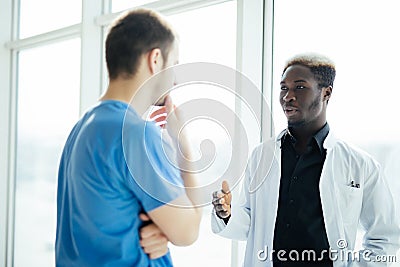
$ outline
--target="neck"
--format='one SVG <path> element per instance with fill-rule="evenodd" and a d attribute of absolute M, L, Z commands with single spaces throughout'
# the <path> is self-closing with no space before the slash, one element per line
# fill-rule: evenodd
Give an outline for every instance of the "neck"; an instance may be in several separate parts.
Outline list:
<path fill-rule="evenodd" d="M 138 101 L 136 96 L 138 92 L 144 90 L 139 90 L 146 78 L 139 78 L 135 77 L 128 79 L 119 78 L 112 80 L 110 80 L 109 85 L 104 95 L 99 100 L 116 100 L 124 102 L 130 104 L 139 114 L 143 114 L 148 108 L 152 104 L 150 96 L 147 94 L 140 94 L 140 100 Z"/>
<path fill-rule="evenodd" d="M 314 123 L 310 123 L 302 125 L 296 126 L 291 126 L 291 134 L 295 137 L 297 141 L 300 146 L 306 146 L 309 140 L 324 126 L 326 122 L 326 118 L 322 118 L 324 119 L 319 120 Z"/>

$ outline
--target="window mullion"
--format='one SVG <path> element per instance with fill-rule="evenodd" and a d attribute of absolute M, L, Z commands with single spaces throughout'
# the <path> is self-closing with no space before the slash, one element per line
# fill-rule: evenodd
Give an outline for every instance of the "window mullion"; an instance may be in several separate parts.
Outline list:
<path fill-rule="evenodd" d="M 263 55 L 262 92 L 268 106 L 262 104 L 262 126 L 263 138 L 268 138 L 273 136 L 275 131 L 274 126 L 272 114 L 273 104 L 273 70 L 274 64 L 273 66 L 274 32 L 274 0 L 265 0 L 264 4 L 263 42 Z"/>
<path fill-rule="evenodd" d="M 103 40 L 102 35 L 102 28 L 95 24 L 95 18 L 103 14 L 103 1 L 93 0 L 83 0 L 82 3 L 81 51 L 81 82 L 80 105 L 80 113 L 82 114 L 85 110 L 96 102 L 101 92 L 102 80 L 102 59 L 103 55 L 102 50 L 102 44 Z"/>
<path fill-rule="evenodd" d="M 77 24 L 69 26 L 63 28 L 48 32 L 30 37 L 22 39 L 18 39 L 13 41 L 6 42 L 6 48 L 14 50 L 19 50 L 37 47 L 40 46 L 58 41 L 70 39 L 79 36 L 81 32 L 81 24 Z"/>
<path fill-rule="evenodd" d="M 240 84 L 236 86 L 236 93 L 248 101 L 249 105 L 253 108 L 254 115 L 256 116 L 258 122 L 262 122 L 262 100 L 260 97 L 262 91 L 263 79 L 262 75 L 263 59 L 263 42 L 264 0 L 258 0 L 250 1 L 242 0 L 237 0 L 237 37 L 236 60 L 236 69 L 250 79 L 260 91 L 260 94 L 255 94 Z M 232 241 L 231 250 L 231 267 L 237 267 L 242 265 L 245 247 L 243 242 Z M 242 101 L 237 101 L 235 109 L 236 113 L 240 118 L 245 119 L 244 109 Z M 256 139 L 254 144 L 249 144 L 251 148 L 259 142 Z M 232 192 L 237 195 L 239 186 Z M 241 154 L 245 154 L 248 152 L 239 152 Z"/>
<path fill-rule="evenodd" d="M 3 28 L 0 32 L 0 59 L 1 57 L 0 66 L 0 93 L 0 152 L 0 237 L 0 266 L 12 266 L 13 242 L 14 201 L 15 167 L 16 106 L 16 79 L 17 57 L 17 52 L 11 50 L 4 45 L 8 41 L 17 39 L 18 33 L 18 13 L 19 1 L 5 0 L 2 4 L 0 11 L 0 24 Z"/>
<path fill-rule="evenodd" d="M 184 1 L 180 0 L 161 0 L 147 4 L 141 5 L 140 7 L 152 9 L 157 11 L 161 13 L 166 16 L 176 14 L 187 11 L 208 6 L 217 4 L 233 0 L 188 0 Z M 96 24 L 100 26 L 105 26 L 109 25 L 112 21 L 124 11 L 119 12 L 106 14 L 105 14 L 96 18 Z"/>

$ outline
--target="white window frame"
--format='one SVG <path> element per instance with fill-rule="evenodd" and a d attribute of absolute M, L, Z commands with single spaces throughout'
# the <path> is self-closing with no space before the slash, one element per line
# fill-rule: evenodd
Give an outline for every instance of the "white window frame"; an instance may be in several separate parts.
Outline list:
<path fill-rule="evenodd" d="M 14 211 L 13 206 L 14 201 L 11 201 L 14 197 L 10 188 L 14 187 L 14 180 L 9 177 L 15 177 L 14 173 L 15 169 L 16 119 L 16 86 L 17 52 L 8 49 L 4 44 L 8 41 L 16 39 L 17 33 L 17 21 L 15 18 L 17 4 L 11 0 L 3 0 L 0 12 L 0 25 L 2 25 L 0 32 L 0 59 L 0 89 L 0 126 L 0 197 L 0 265 L 5 266 L 11 266 L 12 262 L 10 258 L 11 253 L 8 248 L 8 244 L 12 243 L 12 234 L 9 230 L 13 224 L 13 215 Z"/>
<path fill-rule="evenodd" d="M 18 53 L 22 50 L 79 37 L 81 38 L 81 75 L 80 98 L 80 114 L 96 102 L 106 85 L 104 74 L 103 36 L 104 28 L 122 12 L 111 13 L 111 0 L 82 0 L 82 19 L 81 23 L 22 39 L 18 39 L 18 27 L 19 1 L 3 0 L 0 12 L 0 59 L 0 126 L 0 238 L 0 266 L 13 267 L 15 194 L 16 170 L 17 98 Z M 237 69 L 251 79 L 267 98 L 271 107 L 272 94 L 271 87 L 272 83 L 273 21 L 273 0 L 237 0 L 237 52 L 236 57 Z M 165 15 L 170 15 L 225 2 L 231 0 L 160 0 L 142 6 L 157 10 Z M 232 248 L 231 267 L 238 267 L 241 263 L 241 257 L 238 242 L 232 241 Z M 269 120 L 262 119 L 263 110 L 262 101 L 256 96 L 247 96 L 260 105 L 256 115 L 266 123 Z M 270 125 L 263 124 L 264 134 L 270 132 Z M 244 89 L 240 94 L 247 94 Z M 93 70 L 97 65 L 97 71 Z"/>

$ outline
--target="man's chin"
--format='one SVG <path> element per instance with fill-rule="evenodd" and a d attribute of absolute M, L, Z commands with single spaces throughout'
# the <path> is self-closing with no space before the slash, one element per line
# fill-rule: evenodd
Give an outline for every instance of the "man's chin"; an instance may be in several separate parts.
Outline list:
<path fill-rule="evenodd" d="M 294 121 L 288 120 L 288 127 L 294 128 L 303 126 L 305 125 L 305 121 L 304 120 Z"/>

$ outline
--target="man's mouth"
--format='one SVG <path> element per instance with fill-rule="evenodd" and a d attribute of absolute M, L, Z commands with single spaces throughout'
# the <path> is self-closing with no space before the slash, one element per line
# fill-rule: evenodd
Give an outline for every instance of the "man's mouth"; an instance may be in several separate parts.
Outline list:
<path fill-rule="evenodd" d="M 291 117 L 292 116 L 298 112 L 298 109 L 293 107 L 284 107 L 284 112 L 287 117 Z"/>

